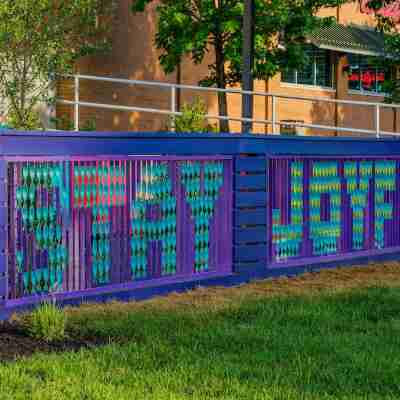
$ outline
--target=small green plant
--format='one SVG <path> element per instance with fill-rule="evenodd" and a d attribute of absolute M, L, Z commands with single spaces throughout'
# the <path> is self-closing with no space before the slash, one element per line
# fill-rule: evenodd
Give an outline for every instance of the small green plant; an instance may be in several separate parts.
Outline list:
<path fill-rule="evenodd" d="M 54 303 L 46 302 L 42 304 L 28 316 L 27 321 L 29 334 L 34 338 L 43 340 L 47 342 L 62 341 L 65 337 L 65 333 L 67 318 L 63 310 L 58 307 Z"/>
<path fill-rule="evenodd" d="M 51 118 L 51 122 L 55 125 L 57 130 L 61 130 L 70 131 L 74 130 L 74 121 L 67 115 L 62 115 L 60 116 Z M 95 119 L 87 119 L 79 128 L 80 131 L 96 131 L 97 127 L 97 123 Z"/>
<path fill-rule="evenodd" d="M 186 103 L 182 106 L 181 115 L 171 117 L 169 126 L 170 128 L 174 127 L 176 132 L 199 132 L 203 133 L 208 132 L 216 132 L 216 128 L 212 126 L 207 123 L 207 107 L 203 100 L 197 98 L 191 103 Z"/>
<path fill-rule="evenodd" d="M 80 129 L 82 131 L 96 131 L 97 125 L 96 120 L 94 119 L 87 119 L 84 123 Z"/>
<path fill-rule="evenodd" d="M 28 130 L 42 130 L 43 126 L 38 112 L 34 110 L 25 111 L 23 118 L 21 118 L 15 110 L 11 110 L 7 116 L 7 125 L 15 129 Z"/>
<path fill-rule="evenodd" d="M 74 123 L 72 119 L 66 115 L 62 115 L 58 117 L 52 117 L 50 120 L 57 130 L 72 131 L 74 128 Z"/>

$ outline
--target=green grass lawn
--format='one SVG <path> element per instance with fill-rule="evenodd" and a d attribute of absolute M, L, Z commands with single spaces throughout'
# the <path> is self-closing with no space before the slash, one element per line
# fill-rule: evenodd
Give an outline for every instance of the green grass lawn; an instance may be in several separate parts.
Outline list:
<path fill-rule="evenodd" d="M 117 304 L 89 306 L 69 311 L 70 329 L 83 335 L 97 335 L 109 338 L 110 344 L 99 348 L 72 353 L 39 355 L 12 363 L 0 364 L 0 399 L 82 400 L 133 399 L 375 399 L 400 399 L 400 286 L 399 273 L 394 274 L 392 268 L 385 279 L 383 274 L 376 280 L 373 275 L 354 273 L 354 283 L 350 272 L 330 272 L 291 281 L 263 282 L 232 289 L 211 289 L 138 304 Z M 278 287 L 288 286 L 289 290 L 273 291 Z M 326 289 L 320 283 L 326 281 Z M 337 276 L 342 283 L 337 285 Z"/>

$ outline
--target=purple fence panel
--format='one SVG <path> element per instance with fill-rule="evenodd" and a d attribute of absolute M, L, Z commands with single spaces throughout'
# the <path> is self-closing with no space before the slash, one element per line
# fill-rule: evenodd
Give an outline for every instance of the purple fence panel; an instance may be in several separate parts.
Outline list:
<path fill-rule="evenodd" d="M 270 263 L 274 266 L 294 264 L 298 260 L 326 259 L 338 256 L 374 254 L 382 253 L 391 249 L 396 250 L 400 245 L 400 183 L 398 177 L 400 173 L 400 159 L 395 157 L 349 157 L 345 158 L 335 157 L 282 157 L 269 159 L 269 191 L 270 195 L 269 216 L 271 223 L 269 228 L 272 239 L 269 244 Z"/>
<path fill-rule="evenodd" d="M 94 288 L 109 287 L 135 282 L 139 283 L 156 279 L 178 279 L 228 273 L 232 271 L 232 161 L 230 157 L 113 157 L 102 156 L 94 158 L 87 157 L 73 158 L 8 158 L 10 223 L 8 229 L 9 272 L 8 277 L 8 298 L 12 300 L 51 293 L 71 293 Z"/>
<path fill-rule="evenodd" d="M 0 161 L 0 309 L 5 303 L 7 298 L 8 288 L 8 267 L 7 244 L 7 228 L 10 216 L 8 210 L 8 182 L 9 178 L 6 163 L 3 158 Z"/>

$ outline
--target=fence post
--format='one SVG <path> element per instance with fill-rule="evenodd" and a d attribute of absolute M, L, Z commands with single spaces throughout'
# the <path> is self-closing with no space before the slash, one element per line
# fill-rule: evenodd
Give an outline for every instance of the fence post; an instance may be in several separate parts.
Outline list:
<path fill-rule="evenodd" d="M 74 129 L 75 131 L 79 131 L 79 105 L 80 97 L 79 90 L 80 90 L 79 83 L 80 85 L 79 76 L 75 74 L 74 79 L 74 104 Z"/>
<path fill-rule="evenodd" d="M 277 134 L 276 129 L 276 98 L 273 94 L 272 96 L 272 134 Z"/>
<path fill-rule="evenodd" d="M 380 105 L 377 103 L 375 106 L 375 122 L 376 134 L 376 138 L 379 138 L 380 136 Z"/>
<path fill-rule="evenodd" d="M 8 295 L 8 269 L 7 242 L 8 220 L 8 204 L 7 197 L 8 189 L 7 187 L 8 183 L 7 176 L 7 163 L 4 159 L 0 159 L 0 309 L 5 305 Z"/>
<path fill-rule="evenodd" d="M 173 84 L 173 86 L 171 86 L 171 116 L 172 114 L 171 123 L 171 130 L 174 131 L 175 131 L 175 124 L 176 108 L 176 88 Z"/>

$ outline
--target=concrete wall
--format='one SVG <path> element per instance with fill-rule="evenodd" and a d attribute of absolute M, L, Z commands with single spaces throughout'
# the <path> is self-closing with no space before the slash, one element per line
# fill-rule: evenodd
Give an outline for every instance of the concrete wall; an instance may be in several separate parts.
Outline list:
<path fill-rule="evenodd" d="M 112 34 L 112 51 L 109 55 L 86 58 L 77 67 L 78 72 L 85 74 L 167 82 L 177 82 L 177 73 L 165 75 L 158 61 L 159 53 L 153 44 L 157 19 L 155 2 L 143 13 L 135 15 L 130 11 L 131 0 L 120 0 L 117 15 Z M 336 121 L 341 125 L 373 129 L 373 113 L 365 107 L 336 106 L 329 103 L 288 100 L 279 100 L 277 108 L 279 120 L 298 120 L 312 123 L 334 125 Z M 112 104 L 169 109 L 171 100 L 170 91 L 136 86 L 93 82 L 84 82 L 81 88 L 81 100 Z M 167 117 L 154 114 L 134 113 L 82 108 L 80 117 L 81 127 L 89 120 L 95 120 L 97 129 L 102 130 L 134 130 L 145 131 L 166 129 L 168 122 Z M 304 96 L 315 98 L 333 98 L 370 101 L 371 102 L 382 101 L 381 97 L 348 94 L 346 74 L 341 70 L 347 61 L 341 57 L 337 75 L 337 91 L 324 89 L 289 85 L 280 82 L 279 74 L 268 82 L 260 81 L 255 82 L 255 90 L 287 95 Z M 320 15 L 339 16 L 339 22 L 346 24 L 353 23 L 372 26 L 373 22 L 371 16 L 360 14 L 358 1 L 336 8 L 321 11 Z M 201 65 L 194 65 L 189 59 L 183 60 L 181 70 L 181 83 L 195 85 L 207 74 L 207 65 L 214 59 L 211 51 Z M 188 102 L 199 96 L 205 100 L 210 114 L 218 114 L 216 95 L 184 90 L 181 95 L 181 102 Z M 265 97 L 256 96 L 254 114 L 256 118 L 270 119 L 272 114 L 271 100 Z M 238 117 L 241 115 L 241 97 L 232 93 L 228 98 L 229 115 Z M 390 131 L 393 126 L 393 112 L 389 109 L 382 113 L 381 124 L 383 129 Z M 60 82 L 58 90 L 63 98 L 72 98 L 73 94 L 72 82 Z M 58 106 L 57 113 L 73 120 L 72 107 Z M 271 127 L 259 124 L 254 126 L 254 132 L 259 133 L 271 132 Z M 234 132 L 240 132 L 240 123 L 231 122 L 230 129 Z M 306 130 L 309 134 L 335 134 L 335 131 L 314 131 Z M 337 55 L 333 53 L 334 62 L 339 61 Z"/>

